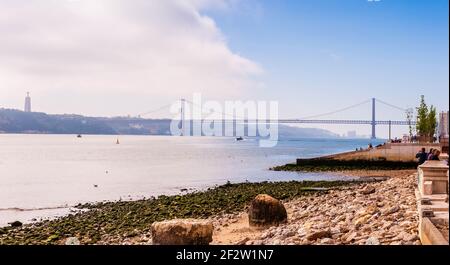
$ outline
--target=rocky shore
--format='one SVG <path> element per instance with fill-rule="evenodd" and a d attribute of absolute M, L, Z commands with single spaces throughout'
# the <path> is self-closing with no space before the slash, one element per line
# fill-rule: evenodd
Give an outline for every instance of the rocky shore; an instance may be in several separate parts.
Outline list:
<path fill-rule="evenodd" d="M 304 181 L 227 184 L 199 192 L 134 201 L 123 201 L 80 205 L 76 207 L 86 210 L 53 220 L 43 221 L 38 223 L 0 228 L 0 244 L 153 244 L 151 225 L 155 222 L 179 218 L 188 218 L 205 219 L 215 225 L 211 244 L 282 245 L 321 245 L 334 244 L 383 245 L 420 244 L 418 233 L 418 215 L 414 189 L 416 185 L 415 170 L 355 170 L 347 171 L 336 171 L 336 174 L 362 177 L 360 181 Z M 249 226 L 249 219 L 247 213 L 250 202 L 259 194 L 267 194 L 281 200 L 287 211 L 287 221 L 271 227 L 257 228 Z"/>
<path fill-rule="evenodd" d="M 216 231 L 215 244 L 278 245 L 325 245 L 329 244 L 338 245 L 343 244 L 348 245 L 352 244 L 361 245 L 420 245 L 418 234 L 418 217 L 416 201 L 414 190 L 416 183 L 416 175 L 404 175 L 391 178 L 385 181 L 373 183 L 367 183 L 334 189 L 322 195 L 312 195 L 294 199 L 284 204 L 288 212 L 288 223 L 260 230 L 249 228 L 245 221 L 247 217 L 242 213 L 238 215 L 215 219 Z"/>
<path fill-rule="evenodd" d="M 289 182 L 272 182 L 228 184 L 209 189 L 204 191 L 172 196 L 161 196 L 144 200 L 132 201 L 121 201 L 79 205 L 77 207 L 84 210 L 61 218 L 23 225 L 17 225 L 0 228 L 0 244 L 64 244 L 68 243 L 91 244 L 152 244 L 150 227 L 152 222 L 178 218 L 199 218 L 203 219 L 243 212 L 256 195 L 264 193 L 285 201 L 312 194 L 320 194 L 325 193 L 320 188 L 330 189 L 350 185 L 356 185 L 360 182 L 350 181 L 291 181 Z"/>

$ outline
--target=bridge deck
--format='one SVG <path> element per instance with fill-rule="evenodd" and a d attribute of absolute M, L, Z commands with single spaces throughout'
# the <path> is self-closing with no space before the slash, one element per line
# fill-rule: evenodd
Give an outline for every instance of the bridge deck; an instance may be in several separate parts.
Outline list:
<path fill-rule="evenodd" d="M 277 123 L 284 124 L 295 124 L 299 123 L 312 124 L 355 124 L 372 125 L 372 120 L 310 120 L 290 119 L 268 120 L 245 120 L 239 119 L 233 120 L 229 119 L 228 121 L 227 119 L 221 121 L 229 123 L 231 122 L 242 123 L 260 123 L 273 124 Z M 409 122 L 407 121 L 391 120 L 393 121 L 385 120 L 376 120 L 374 125 L 414 125 L 417 123 L 414 121 Z M 201 121 L 205 121 L 214 121 L 209 119 L 208 119 L 207 119 Z"/>
<path fill-rule="evenodd" d="M 285 120 L 281 119 L 278 123 L 300 123 L 321 124 L 363 124 L 372 125 L 372 121 L 370 120 L 295 120 L 297 119 L 289 120 Z M 393 121 L 385 120 L 376 120 L 374 125 L 407 125 L 412 124 L 410 125 L 415 125 L 416 122 L 412 121 L 410 122 L 406 121 L 392 120 Z"/>

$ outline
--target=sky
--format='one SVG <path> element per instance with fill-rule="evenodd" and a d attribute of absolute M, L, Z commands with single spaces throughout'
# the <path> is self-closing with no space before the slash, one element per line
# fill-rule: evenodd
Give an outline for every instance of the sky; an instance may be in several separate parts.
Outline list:
<path fill-rule="evenodd" d="M 96 116 L 138 115 L 183 98 L 191 99 L 193 92 L 201 92 L 204 100 L 278 100 L 280 118 L 300 118 L 328 112 L 361 102 L 374 97 L 403 108 L 416 107 L 421 94 L 425 95 L 427 103 L 435 105 L 439 111 L 448 110 L 449 84 L 449 17 L 447 0 L 245 0 L 96 0 L 0 0 L 0 107 L 22 109 L 26 92 L 31 92 L 33 110 L 51 113 L 73 113 Z M 371 119 L 370 102 L 357 107 L 337 114 L 320 117 L 328 119 Z M 377 119 L 388 120 L 405 119 L 405 112 L 377 103 Z M 358 134 L 370 134 L 370 126 L 319 126 L 341 134 L 356 129 Z M 148 118 L 171 117 L 170 112 L 152 113 Z M 408 130 L 403 127 L 394 127 L 393 134 L 399 136 Z M 376 133 L 383 137 L 387 137 L 387 128 L 379 126 Z"/>

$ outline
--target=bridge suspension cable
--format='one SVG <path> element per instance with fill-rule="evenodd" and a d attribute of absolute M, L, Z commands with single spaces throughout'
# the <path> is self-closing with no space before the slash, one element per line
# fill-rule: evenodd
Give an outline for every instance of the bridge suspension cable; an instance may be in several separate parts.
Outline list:
<path fill-rule="evenodd" d="M 383 104 L 396 109 L 404 112 L 408 110 L 401 107 L 396 106 L 392 104 L 386 102 L 379 99 L 376 99 L 376 101 Z"/>
<path fill-rule="evenodd" d="M 370 102 L 371 99 L 367 99 L 367 100 L 361 102 L 344 108 L 336 110 L 329 112 L 316 115 L 300 118 L 300 120 L 304 120 L 311 119 L 315 118 L 329 115 L 345 111 L 349 109 L 351 109 L 367 103 Z"/>
<path fill-rule="evenodd" d="M 224 115 L 222 116 L 227 116 L 232 118 L 234 119 L 238 118 L 237 119 L 245 120 L 247 118 L 237 116 L 233 114 L 229 114 L 224 112 L 219 112 L 215 111 L 214 113 L 218 113 Z M 201 109 L 205 109 L 204 107 L 193 102 L 185 99 L 185 102 L 192 104 L 191 105 L 199 107 Z M 208 110 L 210 111 L 209 108 Z"/>
<path fill-rule="evenodd" d="M 139 116 L 143 116 L 157 112 L 162 110 L 171 106 L 173 104 L 167 104 L 165 105 L 160 107 L 156 109 L 151 110 L 140 114 L 137 115 Z"/>

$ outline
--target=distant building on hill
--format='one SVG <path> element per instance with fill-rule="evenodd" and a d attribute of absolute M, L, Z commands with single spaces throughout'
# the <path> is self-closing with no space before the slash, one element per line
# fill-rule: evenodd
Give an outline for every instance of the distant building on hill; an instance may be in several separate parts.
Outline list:
<path fill-rule="evenodd" d="M 353 131 L 348 131 L 347 133 L 347 137 L 350 138 L 357 138 L 357 134 L 355 130 L 351 130 Z"/>
<path fill-rule="evenodd" d="M 25 104 L 24 111 L 27 112 L 31 112 L 31 98 L 29 94 L 29 92 L 27 92 L 27 95 L 25 99 Z"/>

